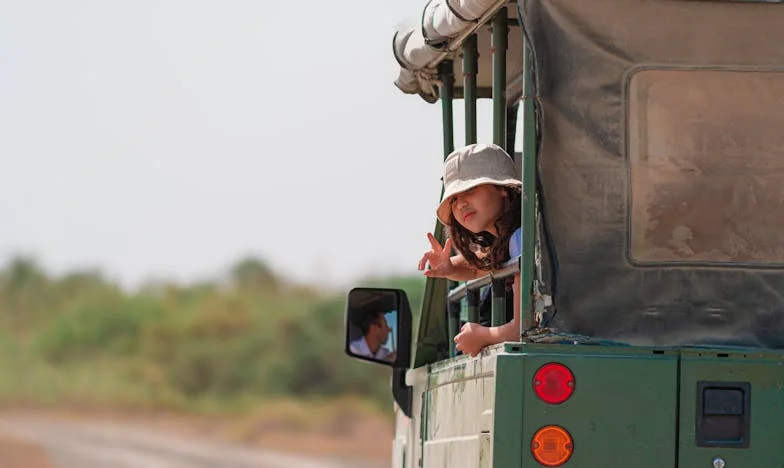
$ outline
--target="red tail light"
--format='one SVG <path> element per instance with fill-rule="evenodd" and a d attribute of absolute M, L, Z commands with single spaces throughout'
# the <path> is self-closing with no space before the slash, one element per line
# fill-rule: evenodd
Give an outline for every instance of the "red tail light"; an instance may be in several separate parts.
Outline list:
<path fill-rule="evenodd" d="M 533 387 L 536 394 L 543 402 L 551 404 L 560 404 L 569 399 L 574 391 L 575 380 L 573 375 L 569 368 L 562 364 L 558 363 L 546 363 L 534 374 Z"/>

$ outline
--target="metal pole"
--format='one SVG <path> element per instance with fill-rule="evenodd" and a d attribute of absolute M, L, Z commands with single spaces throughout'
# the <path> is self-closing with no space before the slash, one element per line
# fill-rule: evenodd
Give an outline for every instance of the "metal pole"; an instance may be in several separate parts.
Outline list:
<path fill-rule="evenodd" d="M 497 280 L 493 280 L 492 285 L 491 321 L 491 326 L 498 326 L 502 325 L 508 321 L 506 315 L 506 288 L 507 278 Z"/>
<path fill-rule="evenodd" d="M 493 83 L 492 91 L 493 111 L 493 142 L 504 149 L 507 143 L 506 136 L 506 55 L 508 44 L 507 7 L 502 7 L 492 21 L 492 47 Z"/>
<path fill-rule="evenodd" d="M 460 300 L 453 302 L 447 302 L 448 328 L 448 333 L 450 357 L 456 356 L 456 345 L 453 338 L 459 333 L 460 323 Z"/>
<path fill-rule="evenodd" d="M 467 309 L 468 321 L 470 322 L 479 323 L 479 314 L 480 290 L 478 289 L 467 290 L 466 300 L 467 304 Z"/>
<path fill-rule="evenodd" d="M 441 82 L 440 91 L 440 96 L 442 107 L 443 145 L 443 149 L 444 159 L 454 151 L 454 121 L 453 112 L 454 80 L 453 63 L 449 59 L 440 63 L 438 67 L 439 78 Z M 460 325 L 460 305 L 458 301 L 456 304 L 447 304 L 447 316 L 448 336 L 450 351 L 450 356 L 455 356 L 456 352 L 455 347 L 454 338 L 459 331 Z M 434 236 L 443 244 L 445 240 L 444 226 L 438 222 Z M 452 281 L 447 280 L 447 292 L 457 286 L 456 283 Z"/>
<path fill-rule="evenodd" d="M 442 105 L 443 143 L 444 159 L 454 150 L 453 100 L 454 94 L 454 83 L 453 64 L 451 60 L 447 60 L 440 63 L 438 66 L 439 77 L 442 83 L 440 87 L 440 97 Z"/>
<path fill-rule="evenodd" d="M 465 144 L 469 145 L 477 142 L 477 85 L 478 61 L 477 38 L 476 34 L 473 34 L 466 39 L 463 45 L 463 68 L 465 115 Z"/>
<path fill-rule="evenodd" d="M 507 150 L 507 114 L 506 91 L 506 53 L 508 46 L 508 16 L 506 7 L 499 10 L 492 22 L 492 58 L 493 74 L 492 78 L 493 124 L 493 143 Z M 506 322 L 505 302 L 505 281 L 494 281 L 492 288 L 491 323 L 494 326 L 499 326 Z"/>
<path fill-rule="evenodd" d="M 523 100 L 524 111 L 523 130 L 523 165 L 522 169 L 523 193 L 521 221 L 522 229 L 521 291 L 521 334 L 531 328 L 534 321 L 533 293 L 535 236 L 536 232 L 535 215 L 536 192 L 535 188 L 536 168 L 535 111 L 534 107 L 536 96 L 532 96 L 532 55 L 529 48 L 524 43 Z"/>
<path fill-rule="evenodd" d="M 478 55 L 477 38 L 476 34 L 472 34 L 465 41 L 463 45 L 463 80 L 465 115 L 465 144 L 469 145 L 477 142 L 477 89 Z M 467 316 L 469 322 L 479 323 L 479 290 L 467 292 Z"/>

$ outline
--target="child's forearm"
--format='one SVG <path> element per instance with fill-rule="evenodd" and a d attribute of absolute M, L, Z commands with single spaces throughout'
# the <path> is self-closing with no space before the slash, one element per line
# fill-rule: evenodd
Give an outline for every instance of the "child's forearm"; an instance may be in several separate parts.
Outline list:
<path fill-rule="evenodd" d="M 513 319 L 508 323 L 495 327 L 488 328 L 489 341 L 488 345 L 500 343 L 507 341 L 519 342 L 521 337 L 520 322 L 520 275 L 518 274 L 514 277 L 513 290 L 513 295 L 514 299 L 513 310 Z"/>
<path fill-rule="evenodd" d="M 469 264 L 462 255 L 456 255 L 450 258 L 450 262 L 452 263 L 452 272 L 446 277 L 449 279 L 455 281 L 469 281 L 485 275 L 490 272 L 479 270 Z"/>
<path fill-rule="evenodd" d="M 492 327 L 488 328 L 489 341 L 488 345 L 496 344 L 509 341 L 515 342 L 520 341 L 520 337 L 521 335 L 519 321 L 514 319 L 513 320 L 500 326 Z"/>
<path fill-rule="evenodd" d="M 448 275 L 447 274 L 447 278 L 453 281 L 467 281 L 472 280 L 478 277 L 477 273 L 478 270 L 467 267 L 461 267 L 453 266 L 453 272 Z"/>

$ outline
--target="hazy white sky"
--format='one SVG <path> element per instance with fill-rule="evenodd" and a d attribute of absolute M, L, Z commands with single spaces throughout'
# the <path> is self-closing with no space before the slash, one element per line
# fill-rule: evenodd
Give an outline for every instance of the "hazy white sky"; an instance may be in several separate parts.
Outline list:
<path fill-rule="evenodd" d="M 441 144 L 440 107 L 401 93 L 392 85 L 399 69 L 390 49 L 393 33 L 402 20 L 419 17 L 426 0 L 267 1 L 249 0 L 34 1 L 0 0 L 0 264 L 19 254 L 33 255 L 54 274 L 81 268 L 96 268 L 132 287 L 154 277 L 186 281 L 217 276 L 242 255 L 257 255 L 294 280 L 345 286 L 361 276 L 384 273 L 416 273 L 416 263 L 427 244 L 424 234 L 433 227 L 440 188 Z M 490 137 L 489 128 L 480 127 L 480 138 Z M 463 140 L 458 124 L 457 144 Z"/>

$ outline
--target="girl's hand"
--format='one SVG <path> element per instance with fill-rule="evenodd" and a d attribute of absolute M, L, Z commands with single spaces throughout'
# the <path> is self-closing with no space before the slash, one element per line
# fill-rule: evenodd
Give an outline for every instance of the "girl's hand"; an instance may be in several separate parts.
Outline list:
<path fill-rule="evenodd" d="M 427 236 L 432 248 L 423 255 L 419 262 L 418 268 L 420 271 L 424 270 L 424 275 L 430 277 L 446 277 L 455 272 L 451 259 L 452 242 L 451 238 L 447 239 L 443 247 L 431 233 L 428 233 Z M 425 269 L 429 263 L 429 269 Z"/>
<path fill-rule="evenodd" d="M 483 348 L 489 344 L 489 329 L 479 324 L 470 322 L 463 325 L 460 332 L 455 336 L 454 341 L 458 350 L 473 357 L 479 354 Z"/>

